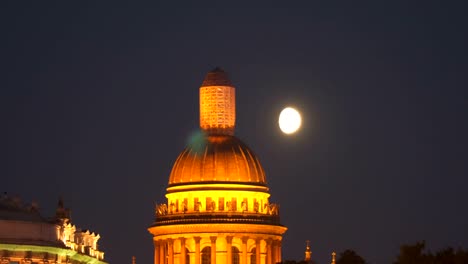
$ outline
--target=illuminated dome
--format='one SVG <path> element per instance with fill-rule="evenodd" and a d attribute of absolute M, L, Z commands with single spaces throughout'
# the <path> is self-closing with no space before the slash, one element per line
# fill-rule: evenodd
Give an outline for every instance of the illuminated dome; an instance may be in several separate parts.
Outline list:
<path fill-rule="evenodd" d="M 288 229 L 280 223 L 279 204 L 269 202 L 270 194 L 266 183 L 264 170 L 255 154 L 240 140 L 234 136 L 236 116 L 235 88 L 224 71 L 218 67 L 207 73 L 199 91 L 200 123 L 200 132 L 192 135 L 187 146 L 178 157 L 173 166 L 166 191 L 166 202 L 156 204 L 154 223 L 147 229 L 153 236 L 155 264 L 273 264 L 282 262 L 281 253 L 282 236 Z"/>
<path fill-rule="evenodd" d="M 245 183 L 262 185 L 266 185 L 265 174 L 263 169 L 258 159 L 255 155 L 244 143 L 234 136 L 226 135 L 210 135 L 205 137 L 202 143 L 198 145 L 193 144 L 185 149 L 178 157 L 173 167 L 169 180 L 169 185 L 204 182 L 222 182 Z"/>

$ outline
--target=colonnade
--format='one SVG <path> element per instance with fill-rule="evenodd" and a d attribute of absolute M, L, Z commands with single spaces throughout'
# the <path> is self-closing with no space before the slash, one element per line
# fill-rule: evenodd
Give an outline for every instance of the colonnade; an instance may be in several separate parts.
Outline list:
<path fill-rule="evenodd" d="M 281 262 L 281 241 L 279 238 L 251 236 L 234 236 L 228 235 L 214 236 L 197 236 L 159 239 L 155 238 L 154 243 L 154 264 L 207 264 L 202 262 L 202 248 L 210 246 L 210 264 L 273 264 Z M 233 252 L 233 247 L 239 249 L 239 263 L 233 263 L 233 254 L 238 254 Z M 188 248 L 193 249 L 188 252 Z"/>

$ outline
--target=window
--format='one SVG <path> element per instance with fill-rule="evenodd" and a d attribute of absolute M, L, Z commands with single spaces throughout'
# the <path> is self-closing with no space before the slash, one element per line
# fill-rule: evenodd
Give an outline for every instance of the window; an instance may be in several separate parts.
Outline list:
<path fill-rule="evenodd" d="M 221 197 L 220 196 L 218 204 L 219 206 L 218 210 L 220 211 L 224 211 L 224 199 L 225 198 Z"/>
<path fill-rule="evenodd" d="M 236 198 L 232 198 L 231 203 L 231 211 L 237 211 L 237 200 Z"/>
<path fill-rule="evenodd" d="M 196 212 L 200 211 L 201 203 L 201 201 L 200 203 L 198 197 L 197 196 L 195 199 L 194 197 L 194 211 L 198 211 Z"/>
<path fill-rule="evenodd" d="M 210 246 L 203 248 L 203 250 L 201 252 L 201 264 L 211 264 L 211 247 Z"/>
<path fill-rule="evenodd" d="M 207 197 L 206 200 L 206 211 L 214 211 L 216 209 L 216 205 L 215 201 L 213 201 L 211 197 Z"/>
<path fill-rule="evenodd" d="M 182 209 L 183 213 L 187 212 L 188 208 L 188 199 L 186 198 L 184 198 L 184 200 L 182 204 Z"/>
<path fill-rule="evenodd" d="M 240 253 L 239 249 L 236 249 L 238 248 L 233 246 L 232 249 L 232 264 L 240 264 Z"/>
<path fill-rule="evenodd" d="M 254 212 L 258 213 L 259 211 L 259 203 L 255 198 L 254 200 Z"/>

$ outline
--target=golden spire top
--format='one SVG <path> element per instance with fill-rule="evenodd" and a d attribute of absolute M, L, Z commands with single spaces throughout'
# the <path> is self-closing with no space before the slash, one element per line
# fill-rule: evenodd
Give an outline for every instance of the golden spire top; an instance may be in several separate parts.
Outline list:
<path fill-rule="evenodd" d="M 332 252 L 331 256 L 332 254 L 332 260 L 331 264 L 336 264 L 336 253 L 334 252 Z"/>
<path fill-rule="evenodd" d="M 235 89 L 228 77 L 227 73 L 217 66 L 213 71 L 208 72 L 200 88 L 200 128 L 205 132 L 209 134 L 228 135 L 233 135 L 235 126 Z"/>
<path fill-rule="evenodd" d="M 310 241 L 308 240 L 306 240 L 306 244 L 305 259 L 303 259 L 307 262 L 310 262 L 311 258 L 311 255 L 312 253 L 310 249 L 310 244 L 309 246 Z"/>
<path fill-rule="evenodd" d="M 226 72 L 219 67 L 215 67 L 212 71 L 208 72 L 201 86 L 201 87 L 210 86 L 233 86 Z"/>
<path fill-rule="evenodd" d="M 134 256 L 132 256 L 132 264 L 136 264 L 136 257 Z"/>

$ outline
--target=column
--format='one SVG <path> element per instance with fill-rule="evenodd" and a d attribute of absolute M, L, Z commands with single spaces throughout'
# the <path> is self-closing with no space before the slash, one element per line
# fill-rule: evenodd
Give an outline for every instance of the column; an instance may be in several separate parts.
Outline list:
<path fill-rule="evenodd" d="M 261 245 L 261 239 L 257 238 L 256 241 L 256 253 L 255 251 L 256 257 L 256 264 L 261 264 L 261 255 L 260 257 L 261 251 L 260 249 Z"/>
<path fill-rule="evenodd" d="M 211 244 L 211 264 L 216 264 L 216 241 L 217 237 L 215 236 L 210 236 Z"/>
<path fill-rule="evenodd" d="M 277 247 L 276 240 L 273 240 L 272 243 L 272 264 L 278 263 L 277 262 Z"/>
<path fill-rule="evenodd" d="M 271 249 L 270 251 L 271 253 L 271 264 L 276 264 L 276 245 L 274 240 L 271 241 L 271 247 L 270 245 Z"/>
<path fill-rule="evenodd" d="M 267 243 L 266 258 L 267 256 L 266 260 L 266 264 L 273 264 L 272 261 L 272 241 L 271 239 L 267 239 L 266 241 Z"/>
<path fill-rule="evenodd" d="M 201 257 L 200 256 L 200 242 L 201 238 L 199 237 L 194 237 L 195 243 L 195 264 L 200 264 Z"/>
<path fill-rule="evenodd" d="M 242 260 L 241 264 L 248 264 L 247 255 L 247 245 L 248 237 L 242 237 Z"/>
<path fill-rule="evenodd" d="M 226 237 L 227 245 L 227 259 L 226 263 L 228 264 L 232 264 L 232 241 L 233 237 L 232 236 L 228 236 Z"/>
<path fill-rule="evenodd" d="M 160 251 L 159 253 L 159 248 L 160 246 L 158 241 L 155 240 L 153 241 L 154 245 L 154 264 L 159 264 L 160 256 L 159 258 Z"/>
<path fill-rule="evenodd" d="M 173 246 L 173 241 L 172 239 L 168 239 L 168 262 L 166 263 L 170 264 L 174 264 L 174 260 L 173 255 L 174 257 Z"/>
<path fill-rule="evenodd" d="M 281 240 L 278 240 L 277 243 L 277 252 L 276 254 L 277 262 L 281 262 L 282 260 L 282 253 L 281 255 L 282 251 L 281 253 L 282 244 Z"/>
<path fill-rule="evenodd" d="M 166 244 L 164 240 L 160 240 L 159 243 L 159 264 L 164 264 L 166 263 L 165 246 Z"/>
<path fill-rule="evenodd" d="M 179 238 L 181 247 L 180 252 L 179 258 L 180 256 L 179 264 L 186 264 L 186 255 L 185 238 L 183 237 L 181 237 Z"/>

